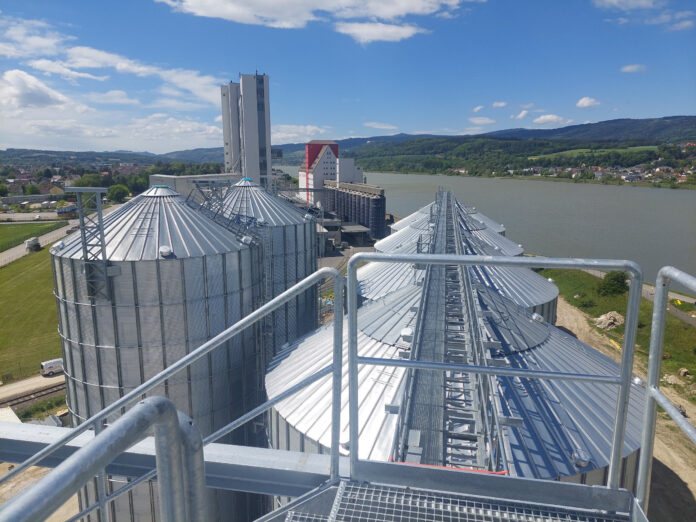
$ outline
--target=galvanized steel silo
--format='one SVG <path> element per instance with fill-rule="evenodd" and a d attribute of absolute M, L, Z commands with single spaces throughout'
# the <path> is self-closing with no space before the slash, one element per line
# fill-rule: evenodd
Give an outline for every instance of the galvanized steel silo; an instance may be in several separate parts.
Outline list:
<path fill-rule="evenodd" d="M 247 244 L 186 204 L 185 199 L 169 188 L 155 186 L 104 219 L 106 266 L 108 275 L 107 296 L 90 295 L 80 233 L 70 236 L 51 249 L 57 303 L 67 385 L 67 401 L 74 424 L 78 424 L 133 389 L 252 311 L 258 304 L 260 296 L 260 248 L 251 241 Z M 255 405 L 261 397 L 258 333 L 254 328 L 248 330 L 150 392 L 170 398 L 179 409 L 192 417 L 204 436 L 227 424 Z M 154 506 L 155 498 L 141 492 L 130 495 L 131 509 L 149 511 L 143 502 Z M 244 442 L 240 432 L 233 441 Z"/>
<path fill-rule="evenodd" d="M 259 237 L 263 246 L 264 300 L 268 301 L 317 270 L 317 240 L 316 223 L 312 217 L 304 214 L 289 202 L 271 194 L 248 178 L 244 178 L 226 191 L 220 212 L 226 219 L 245 227 L 251 233 Z M 317 322 L 317 305 L 316 292 L 312 290 L 300 295 L 270 317 L 264 335 L 268 360 L 285 344 L 316 328 Z"/>

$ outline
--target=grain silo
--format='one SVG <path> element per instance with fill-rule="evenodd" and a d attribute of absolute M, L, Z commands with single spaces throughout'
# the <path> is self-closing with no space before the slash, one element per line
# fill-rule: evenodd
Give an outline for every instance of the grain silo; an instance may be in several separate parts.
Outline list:
<path fill-rule="evenodd" d="M 246 177 L 227 189 L 218 214 L 258 237 L 263 248 L 264 300 L 268 301 L 317 270 L 317 242 L 316 223 L 310 215 L 306 215 L 289 202 L 271 194 Z M 264 334 L 268 360 L 286 343 L 317 327 L 317 297 L 314 289 L 300 295 L 269 317 Z"/>
<path fill-rule="evenodd" d="M 84 245 L 94 250 L 94 233 L 76 233 L 53 246 L 51 252 L 67 386 L 67 402 L 74 424 L 79 424 L 239 320 L 257 307 L 261 296 L 260 249 L 250 237 L 242 240 L 187 205 L 183 197 L 167 187 L 155 186 L 103 219 L 103 254 L 86 262 Z M 150 393 L 170 398 L 179 409 L 192 417 L 204 436 L 224 426 L 257 404 L 261 397 L 259 351 L 260 344 L 257 329 L 251 328 L 176 375 Z M 147 519 L 155 512 L 156 495 L 149 494 L 147 484 L 120 498 L 113 504 L 119 520 L 143 517 Z M 242 430 L 230 442 L 246 443 L 246 433 Z M 229 495 L 225 501 L 218 498 L 217 509 L 229 509 Z M 95 285 L 95 277 L 102 277 L 103 286 Z M 82 495 L 91 495 L 88 488 Z"/>

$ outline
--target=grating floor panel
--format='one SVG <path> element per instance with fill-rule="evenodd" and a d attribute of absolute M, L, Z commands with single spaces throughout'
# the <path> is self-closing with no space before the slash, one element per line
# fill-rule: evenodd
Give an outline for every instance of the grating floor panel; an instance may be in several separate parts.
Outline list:
<path fill-rule="evenodd" d="M 330 514 L 307 514 L 296 511 L 288 513 L 286 520 L 299 521 L 409 521 L 500 522 L 626 522 L 629 518 L 625 515 L 608 514 L 592 511 L 580 511 L 553 506 L 549 507 L 537 505 L 484 499 L 462 495 L 424 490 L 366 484 L 345 483 L 337 490 L 339 495 Z"/>

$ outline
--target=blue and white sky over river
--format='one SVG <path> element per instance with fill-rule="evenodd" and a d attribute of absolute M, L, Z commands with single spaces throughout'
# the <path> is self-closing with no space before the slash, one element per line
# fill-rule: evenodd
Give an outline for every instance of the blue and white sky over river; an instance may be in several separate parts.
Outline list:
<path fill-rule="evenodd" d="M 218 87 L 244 73 L 269 73 L 273 144 L 400 133 L 473 134 L 514 127 L 546 128 L 618 118 L 638 118 L 696 114 L 696 2 L 690 0 L 157 0 L 1 0 L 0 5 L 0 147 L 76 150 L 129 150 L 159 152 L 222 145 Z"/>

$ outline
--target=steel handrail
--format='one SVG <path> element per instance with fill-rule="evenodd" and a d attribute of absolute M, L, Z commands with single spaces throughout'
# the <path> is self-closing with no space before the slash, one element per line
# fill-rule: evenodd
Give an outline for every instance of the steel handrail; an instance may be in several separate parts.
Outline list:
<path fill-rule="evenodd" d="M 692 291 L 696 292 L 696 277 L 670 266 L 665 266 L 659 270 L 655 284 L 656 290 L 654 298 L 648 368 L 647 394 L 645 404 L 636 494 L 639 505 L 647 512 L 654 445 L 656 418 L 656 408 L 659 404 L 692 442 L 696 445 L 696 430 L 671 403 L 659 389 L 660 375 L 664 342 L 664 334 L 670 283 L 674 281 L 678 282 Z"/>
<path fill-rule="evenodd" d="M 222 344 L 228 341 L 262 318 L 266 316 L 325 278 L 334 278 L 334 296 L 343 295 L 344 279 L 339 270 L 329 267 L 324 267 L 311 274 L 208 341 L 127 394 L 91 417 L 55 442 L 24 461 L 0 479 L 0 484 L 4 483 L 56 451 L 80 434 L 96 426 L 110 415 L 141 399 L 143 395 Z M 342 346 L 342 331 L 343 311 L 342 300 L 338 299 L 335 303 L 334 328 L 334 358 L 338 352 L 339 362 Z M 337 476 L 338 470 L 339 451 L 338 444 L 340 429 L 339 422 L 332 427 L 331 470 L 332 476 Z M 340 364 L 333 364 L 334 383 L 338 379 L 339 386 L 334 385 L 334 399 L 340 406 L 340 384 L 342 368 Z"/>
<path fill-rule="evenodd" d="M 621 365 L 621 374 L 618 380 L 619 392 L 617 396 L 616 411 L 607 486 L 613 489 L 618 489 L 620 468 L 627 416 L 639 309 L 642 290 L 642 271 L 635 262 L 623 260 L 558 258 L 546 258 L 542 257 L 526 258 L 497 256 L 430 254 L 393 254 L 360 252 L 352 256 L 347 265 L 349 392 L 349 434 L 351 478 L 360 480 L 358 471 L 360 464 L 358 453 L 359 437 L 358 414 L 358 364 L 375 364 L 377 360 L 357 356 L 357 268 L 360 263 L 369 262 L 406 263 L 417 262 L 421 264 L 503 266 L 535 268 L 586 269 L 620 270 L 627 272 L 630 282 Z M 378 359 L 379 363 L 395 366 L 409 366 L 414 362 L 389 359 Z M 471 366 L 469 371 L 503 373 L 499 367 L 479 367 Z M 565 374 L 562 378 L 573 377 L 577 380 L 588 380 L 585 375 Z M 525 370 L 526 377 L 534 377 L 532 370 Z M 552 374 L 538 378 L 555 378 Z M 453 365 L 449 363 L 442 363 L 448 368 Z M 439 367 L 432 369 L 445 370 Z"/>
<path fill-rule="evenodd" d="M 179 414 L 171 401 L 162 397 L 151 397 L 142 401 L 114 422 L 109 428 L 96 436 L 80 450 L 69 457 L 51 472 L 35 484 L 10 500 L 0 508 L 0 521 L 44 520 L 114 459 L 119 454 L 147 436 L 154 425 L 157 471 L 159 476 L 158 487 L 160 494 L 160 515 L 163 521 L 205 520 L 207 511 L 205 498 L 203 448 L 200 433 L 187 417 Z"/>

